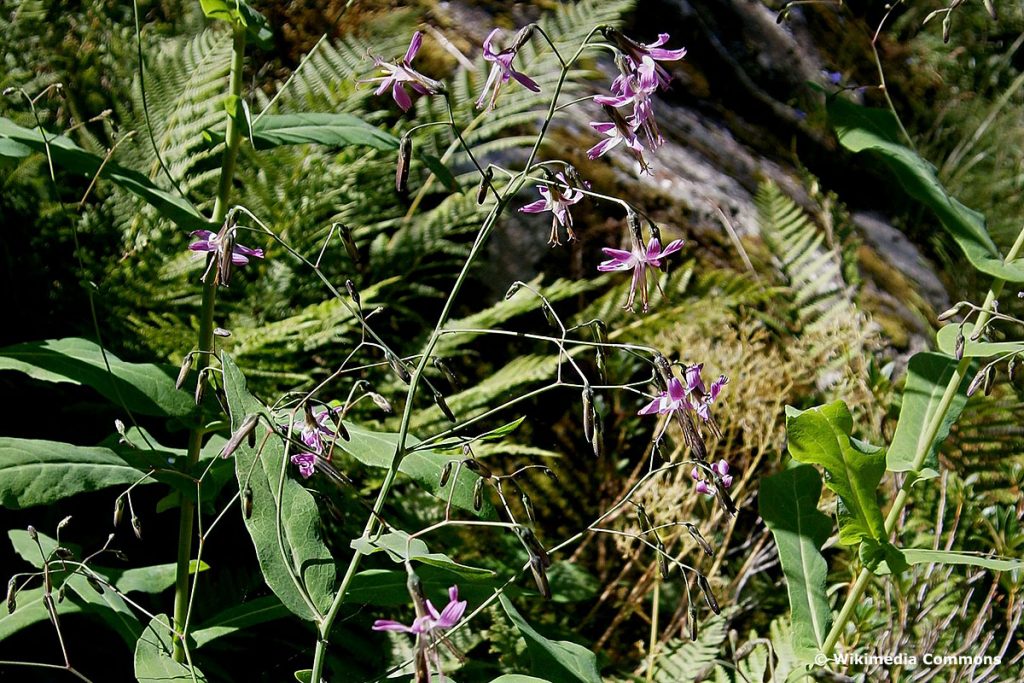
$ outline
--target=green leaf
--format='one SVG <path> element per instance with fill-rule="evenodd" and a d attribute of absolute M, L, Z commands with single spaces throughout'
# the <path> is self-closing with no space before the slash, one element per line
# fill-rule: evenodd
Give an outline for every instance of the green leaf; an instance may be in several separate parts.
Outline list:
<path fill-rule="evenodd" d="M 881 576 L 902 573 L 909 565 L 903 552 L 888 541 L 878 541 L 874 539 L 864 538 L 859 548 L 859 556 L 864 565 L 875 574 Z"/>
<path fill-rule="evenodd" d="M 399 466 L 399 471 L 408 476 L 437 498 L 447 502 L 450 494 L 453 506 L 472 512 L 486 519 L 494 519 L 497 515 L 489 499 L 485 496 L 481 510 L 476 513 L 473 503 L 473 492 L 478 475 L 465 468 L 461 468 L 456 479 L 454 472 L 444 488 L 439 487 L 440 474 L 446 463 L 453 461 L 451 456 L 432 450 L 409 451 Z M 357 425 L 345 422 L 351 438 L 348 442 L 338 439 L 334 447 L 347 453 L 366 466 L 386 469 L 390 468 L 398 442 L 398 433 L 371 431 Z M 410 434 L 406 439 L 407 449 L 413 449 L 420 441 Z"/>
<path fill-rule="evenodd" d="M 804 463 L 822 465 L 829 474 L 826 485 L 840 497 L 839 515 L 840 541 L 845 544 L 855 544 L 863 538 L 885 539 L 883 516 L 876 498 L 876 492 L 885 470 L 885 458 L 883 450 L 851 438 L 852 418 L 844 402 L 839 401 L 804 411 L 786 406 L 786 420 L 789 452 L 795 460 Z"/>
<path fill-rule="evenodd" d="M 1009 559 L 997 558 L 967 553 L 925 549 L 903 549 L 902 552 L 909 564 L 937 563 L 975 566 L 995 571 L 1011 571 L 1024 569 L 1024 559 Z"/>
<path fill-rule="evenodd" d="M 48 134 L 42 135 L 38 128 L 32 129 L 22 127 L 7 118 L 0 117 L 0 140 L 10 140 L 20 145 L 45 154 L 48 148 L 55 165 L 73 173 L 82 174 L 87 177 L 94 177 L 96 173 L 138 196 L 156 208 L 160 214 L 186 229 L 209 228 L 210 224 L 194 206 L 182 197 L 162 190 L 144 175 L 111 161 L 104 162 L 104 158 L 86 151 L 65 136 Z M 20 156 L 18 148 L 6 144 L 0 146 L 0 155 Z"/>
<path fill-rule="evenodd" d="M 351 547 L 365 554 L 386 551 L 390 558 L 397 562 L 403 562 L 407 559 L 412 560 L 451 571 L 461 576 L 492 576 L 496 573 L 490 570 L 460 564 L 442 553 L 430 553 L 425 542 L 418 538 L 410 539 L 407 533 L 400 531 L 392 531 L 374 539 L 361 538 L 355 539 L 351 542 Z"/>
<path fill-rule="evenodd" d="M 0 615 L 0 642 L 25 628 L 49 619 L 49 615 L 43 600 L 44 591 L 41 587 L 23 590 L 17 594 L 17 608 L 13 613 L 9 613 L 5 607 Z M 54 595 L 55 608 L 59 616 L 63 616 L 82 612 L 82 608 L 74 602 L 67 600 L 57 603 Z"/>
<path fill-rule="evenodd" d="M 148 483 L 157 480 L 147 476 L 147 470 L 138 467 L 145 460 L 159 465 L 162 458 L 156 452 L 123 450 L 119 452 L 103 447 L 85 447 L 58 442 L 0 437 L 0 506 L 17 509 L 39 505 L 49 505 L 76 494 L 98 490 L 112 486 L 133 484 L 137 482 Z M 132 462 L 126 461 L 124 455 L 136 455 Z"/>
<path fill-rule="evenodd" d="M 173 586 L 176 578 L 176 564 L 172 563 L 122 570 L 93 567 L 93 569 L 107 578 L 114 586 L 118 590 L 124 593 L 141 592 L 152 594 L 158 594 Z M 198 572 L 207 571 L 210 567 L 205 561 L 190 560 L 189 573 L 194 575 Z"/>
<path fill-rule="evenodd" d="M 166 683 L 170 682 L 191 683 L 195 681 L 205 683 L 206 678 L 199 670 L 173 660 L 171 645 L 174 631 L 170 628 L 170 619 L 161 613 L 153 618 L 142 633 L 135 646 L 134 664 L 136 677 L 139 683 Z"/>
<path fill-rule="evenodd" d="M 492 680 L 491 683 L 552 683 L 546 679 L 545 679 L 519 674 L 504 674 L 495 679 Z"/>
<path fill-rule="evenodd" d="M 237 632 L 256 625 L 289 617 L 291 613 L 280 601 L 276 596 L 264 596 L 225 610 L 199 626 L 190 633 L 195 648 L 200 648 L 214 640 Z"/>
<path fill-rule="evenodd" d="M 408 575 L 404 570 L 371 569 L 359 572 L 353 578 L 346 595 L 346 603 L 371 605 L 385 607 L 408 605 L 410 600 L 407 584 Z M 476 575 L 470 577 L 466 577 L 448 570 L 429 566 L 419 567 L 416 571 L 427 594 L 445 595 L 451 585 L 459 585 L 460 598 L 477 602 L 481 602 L 491 596 L 498 585 L 494 580 Z"/>
<path fill-rule="evenodd" d="M 504 594 L 499 594 L 499 600 L 509 618 L 524 638 L 531 661 L 531 672 L 536 673 L 543 673 L 551 683 L 601 683 L 601 677 L 597 665 L 595 654 L 583 646 L 567 641 L 553 641 L 546 638 L 536 631 L 522 616 Z"/>
<path fill-rule="evenodd" d="M 948 194 L 936 175 L 934 167 L 912 150 L 898 142 L 897 123 L 892 113 L 887 110 L 862 107 L 840 97 L 829 97 L 827 103 L 828 114 L 841 144 L 853 152 L 871 151 L 877 154 L 894 174 L 909 195 L 929 208 L 937 217 L 943 227 L 957 243 L 971 264 L 980 271 L 1011 282 L 1024 282 L 1024 265 L 1019 260 L 1006 264 L 988 233 L 983 215 L 966 207 Z"/>
<path fill-rule="evenodd" d="M 899 417 L 891 445 L 886 456 L 887 470 L 895 472 L 912 472 L 915 455 L 921 448 L 928 446 L 928 452 L 920 470 L 911 474 L 917 479 L 928 479 L 938 476 L 937 454 L 951 427 L 955 423 L 967 402 L 966 383 L 962 382 L 950 404 L 931 445 L 923 443 L 926 436 L 927 427 L 938 409 L 941 399 L 958 364 L 955 358 L 943 354 L 925 352 L 915 354 L 908 363 L 908 370 Z"/>
<path fill-rule="evenodd" d="M 266 17 L 251 7 L 243 0 L 200 0 L 201 6 L 206 17 L 217 20 L 222 20 L 232 24 L 239 24 L 245 28 L 248 42 L 264 50 L 270 50 L 273 46 L 273 35 Z"/>
<path fill-rule="evenodd" d="M 417 155 L 429 169 L 445 186 L 450 192 L 461 192 L 461 188 L 455 177 L 440 158 L 425 152 L 421 152 Z"/>
<path fill-rule="evenodd" d="M 832 520 L 817 509 L 822 487 L 821 476 L 812 465 L 800 465 L 762 479 L 758 497 L 759 513 L 775 538 L 780 560 L 786 579 L 792 616 L 793 648 L 802 661 L 811 662 L 823 646 L 832 622 L 832 614 L 826 594 L 827 564 L 820 550 L 832 532 Z"/>
<path fill-rule="evenodd" d="M 272 435 L 266 440 L 261 452 L 257 452 L 269 429 L 262 420 L 255 429 L 257 449 L 243 443 L 234 453 L 237 480 L 242 491 L 249 485 L 253 492 L 252 515 L 244 521 L 255 546 L 261 569 L 269 587 L 287 608 L 303 619 L 316 621 L 328 609 L 332 601 L 336 574 L 335 563 L 319 532 L 319 512 L 316 500 L 310 492 L 290 475 L 291 465 L 285 461 L 283 440 Z M 225 389 L 233 430 L 238 428 L 247 415 L 259 413 L 268 415 L 266 408 L 246 390 L 245 378 L 234 362 L 226 353 L 222 355 Z M 277 525 L 280 511 L 281 528 Z"/>
<path fill-rule="evenodd" d="M 1024 352 L 1024 341 L 990 342 L 980 340 L 976 341 L 971 340 L 975 325 L 971 323 L 965 323 L 962 327 L 964 342 L 963 357 L 973 357 L 984 358 Z M 956 350 L 956 340 L 961 326 L 957 324 L 951 324 L 945 326 L 938 331 L 936 338 L 937 346 L 940 351 L 951 356 L 955 356 Z"/>
<path fill-rule="evenodd" d="M 335 148 L 350 146 L 365 146 L 382 150 L 394 150 L 398 148 L 397 138 L 363 121 L 354 115 L 341 113 L 299 113 L 278 115 L 271 114 L 263 115 L 254 121 L 251 140 L 256 150 L 264 150 L 284 145 L 317 144 Z M 224 140 L 224 131 L 205 131 L 204 136 L 209 144 L 217 144 Z"/>
<path fill-rule="evenodd" d="M 193 397 L 175 387 L 177 368 L 144 363 L 130 363 L 122 361 L 109 352 L 104 353 L 100 346 L 89 340 L 80 338 L 61 339 L 31 342 L 0 348 L 0 370 L 15 370 L 41 381 L 87 385 L 116 405 L 123 404 L 133 412 L 144 415 L 184 418 L 194 413 L 196 409 Z"/>
<path fill-rule="evenodd" d="M 524 416 L 511 422 L 474 437 L 473 441 L 498 441 L 512 433 L 525 421 L 526 417 Z M 461 451 L 462 446 L 466 441 L 462 439 L 454 439 L 436 443 L 433 447 L 433 450 L 440 451 Z"/>

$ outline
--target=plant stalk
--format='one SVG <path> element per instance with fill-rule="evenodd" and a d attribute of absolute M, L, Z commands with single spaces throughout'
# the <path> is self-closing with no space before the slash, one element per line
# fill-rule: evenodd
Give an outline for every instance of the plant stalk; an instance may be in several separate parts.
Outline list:
<path fill-rule="evenodd" d="M 916 475 L 922 466 L 971 363 L 972 358 L 964 357 L 959 362 L 941 398 L 937 411 L 927 426 L 924 440 L 920 441 L 910 470 L 894 501 L 885 521 L 886 536 L 891 535 L 909 500 L 910 491 L 917 479 Z M 822 647 L 823 654 L 830 658 L 847 623 L 866 589 L 871 577 L 870 569 L 862 568 Z M 1004 279 L 996 278 L 992 283 L 977 318 L 975 330 L 981 328 L 990 318 L 993 304 L 1000 295 L 1005 284 Z M 1024 245 L 1024 226 L 1003 260 L 1008 263 L 1016 259 Z"/>
<path fill-rule="evenodd" d="M 175 586 L 174 627 L 176 634 L 173 645 L 173 659 L 179 662 L 185 662 L 185 632 L 189 599 L 189 572 L 194 531 L 195 501 L 182 497 L 181 501 Z M 215 226 L 222 224 L 226 217 L 233 177 L 241 140 L 241 131 L 235 119 L 229 116 L 226 125 L 225 148 L 222 159 L 221 171 L 211 222 Z M 210 357 L 214 351 L 213 336 L 213 322 L 217 282 L 214 272 L 210 271 L 203 286 L 196 364 L 197 382 L 204 381 L 203 375 L 210 363 Z M 229 82 L 229 95 L 241 98 L 245 43 L 244 27 L 235 26 L 233 36 L 233 43 Z M 189 436 L 186 464 L 187 471 L 192 471 L 199 460 L 204 432 L 200 424 L 192 429 Z M 217 258 L 214 253 L 209 259 Z"/>

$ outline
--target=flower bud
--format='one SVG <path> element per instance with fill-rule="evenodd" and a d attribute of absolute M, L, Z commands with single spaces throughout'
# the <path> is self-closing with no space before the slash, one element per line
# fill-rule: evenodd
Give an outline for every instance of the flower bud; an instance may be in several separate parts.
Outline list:
<path fill-rule="evenodd" d="M 958 333 L 956 337 L 954 354 L 957 360 L 962 360 L 965 348 L 965 339 L 961 329 Z"/>
<path fill-rule="evenodd" d="M 1014 355 L 1008 363 L 1007 368 L 1008 378 L 1010 382 L 1014 382 L 1017 368 L 1019 363 L 1019 355 Z"/>
<path fill-rule="evenodd" d="M 250 414 L 244 418 L 240 426 L 224 445 L 220 454 L 221 458 L 229 458 L 241 443 L 243 439 L 247 439 L 254 431 L 259 421 L 259 414 Z"/>
<path fill-rule="evenodd" d="M 954 317 L 959 313 L 963 306 L 964 302 L 959 302 L 939 315 L 937 319 L 942 322 L 948 321 Z"/>
<path fill-rule="evenodd" d="M 531 39 L 536 27 L 536 24 L 531 23 L 519 30 L 515 36 L 511 44 L 509 49 L 516 52 L 526 45 L 527 42 Z"/>
<path fill-rule="evenodd" d="M 452 472 L 453 466 L 453 462 L 448 460 L 443 467 L 439 479 L 439 487 L 444 488 L 450 478 Z"/>
<path fill-rule="evenodd" d="M 549 582 L 546 573 L 545 566 L 540 557 L 531 554 L 529 561 L 532 574 L 538 590 L 545 599 L 551 599 L 552 595 Z"/>
<path fill-rule="evenodd" d="M 979 372 L 972 381 L 967 390 L 966 394 L 968 397 L 973 396 L 982 385 L 985 380 L 986 372 Z"/>
<path fill-rule="evenodd" d="M 345 286 L 351 299 L 358 305 L 360 304 L 360 296 L 358 291 L 354 283 L 350 278 L 345 281 Z"/>
<path fill-rule="evenodd" d="M 223 231 L 222 246 L 218 252 L 217 273 L 217 282 L 225 287 L 228 286 L 233 270 L 233 255 L 236 239 L 234 228 Z"/>
<path fill-rule="evenodd" d="M 64 546 L 59 546 L 54 549 L 53 554 L 59 559 L 63 561 L 67 561 L 73 559 L 74 555 L 72 551 Z"/>
<path fill-rule="evenodd" d="M 113 526 L 118 527 L 122 519 L 125 505 L 123 496 L 118 496 L 115 500 L 113 518 Z"/>
<path fill-rule="evenodd" d="M 509 300 L 518 292 L 522 285 L 522 282 L 516 281 L 509 287 L 505 295 L 505 300 Z"/>
<path fill-rule="evenodd" d="M 403 362 L 390 352 L 385 351 L 385 356 L 388 363 L 392 370 L 404 383 L 409 384 L 411 377 Z"/>
<path fill-rule="evenodd" d="M 457 419 L 446 402 L 442 394 L 435 389 L 433 392 L 433 398 L 435 403 L 451 424 L 457 423 Z"/>
<path fill-rule="evenodd" d="M 439 358 L 433 358 L 432 361 L 435 367 L 443 373 L 454 391 L 458 392 L 461 388 L 460 383 L 455 375 L 445 362 Z"/>
<path fill-rule="evenodd" d="M 175 388 L 179 390 L 181 389 L 187 379 L 188 375 L 193 363 L 194 354 L 190 351 L 183 359 L 175 384 Z"/>
<path fill-rule="evenodd" d="M 194 400 L 196 405 L 200 405 L 204 396 L 205 392 L 205 383 L 203 377 L 203 373 L 200 373 L 197 378 L 197 382 L 196 387 L 194 394 Z"/>
<path fill-rule="evenodd" d="M 493 168 L 488 167 L 482 175 L 481 180 L 477 188 L 476 199 L 478 205 L 482 205 L 486 200 L 489 187 L 493 178 Z"/>
<path fill-rule="evenodd" d="M 689 634 L 691 641 L 696 641 L 698 637 L 698 628 L 697 615 L 695 606 L 691 603 L 688 607 L 688 616 Z"/>
<path fill-rule="evenodd" d="M 482 479 L 488 479 L 492 478 L 492 472 L 482 463 L 475 459 L 465 459 L 462 464 L 465 468 L 477 474 Z"/>
<path fill-rule="evenodd" d="M 131 525 L 134 533 L 137 539 L 142 540 L 142 530 L 141 521 L 139 517 L 133 514 L 131 518 Z"/>
<path fill-rule="evenodd" d="M 11 614 L 16 610 L 17 606 L 16 597 L 17 593 L 16 586 L 16 577 L 11 577 L 8 583 L 6 599 L 7 607 L 9 614 Z"/>
<path fill-rule="evenodd" d="M 708 541 L 704 538 L 698 528 L 692 524 L 687 524 L 686 526 L 691 536 L 706 555 L 710 556 L 714 556 L 714 552 L 712 547 Z"/>
<path fill-rule="evenodd" d="M 224 328 L 220 327 L 216 327 L 213 331 L 214 336 L 222 338 L 228 338 L 231 336 L 231 332 Z"/>
<path fill-rule="evenodd" d="M 252 517 L 253 503 L 253 490 L 251 486 L 247 485 L 242 493 L 241 504 L 244 518 L 248 520 Z"/>
<path fill-rule="evenodd" d="M 351 229 L 347 226 L 341 223 L 337 224 L 342 240 L 343 244 L 350 259 L 357 270 L 361 270 L 362 263 L 359 251 L 353 237 Z"/>
<path fill-rule="evenodd" d="M 583 427 L 584 435 L 587 441 L 592 443 L 594 434 L 594 420 L 593 391 L 589 384 L 585 384 L 582 394 Z"/>
<path fill-rule="evenodd" d="M 397 193 L 405 195 L 408 191 L 408 179 L 411 161 L 412 147 L 412 138 L 407 134 L 402 136 L 400 141 L 395 180 Z"/>
<path fill-rule="evenodd" d="M 473 506 L 474 510 L 479 512 L 482 508 L 483 502 L 483 487 L 485 479 L 481 478 L 476 481 L 474 486 L 473 497 Z"/>
<path fill-rule="evenodd" d="M 373 403 L 384 412 L 388 414 L 392 413 L 393 409 L 389 401 L 381 394 L 373 392 L 369 392 L 369 395 Z"/>
<path fill-rule="evenodd" d="M 90 586 L 95 590 L 98 595 L 103 595 L 105 591 L 102 585 L 92 574 L 87 575 L 87 580 Z"/>
<path fill-rule="evenodd" d="M 719 605 L 712 591 L 709 583 L 706 577 L 701 574 L 697 574 L 697 582 L 699 587 L 702 592 L 709 607 L 716 615 L 721 613 Z"/>
<path fill-rule="evenodd" d="M 530 522 L 535 522 L 536 520 L 535 510 L 531 499 L 525 491 L 520 490 L 520 499 L 526 514 Z"/>
<path fill-rule="evenodd" d="M 32 541 L 38 542 L 38 534 L 36 530 L 33 525 L 27 525 L 27 531 Z"/>
<path fill-rule="evenodd" d="M 993 387 L 996 374 L 995 365 L 989 365 L 984 372 L 983 389 L 984 396 L 990 396 Z"/>

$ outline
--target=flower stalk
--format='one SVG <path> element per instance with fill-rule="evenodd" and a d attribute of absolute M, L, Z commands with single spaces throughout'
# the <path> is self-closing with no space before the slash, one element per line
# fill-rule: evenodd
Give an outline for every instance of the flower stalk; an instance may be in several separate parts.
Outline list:
<path fill-rule="evenodd" d="M 184 662 L 186 657 L 184 642 L 187 636 L 186 625 L 189 608 L 189 570 L 194 532 L 195 501 L 181 498 L 175 585 L 174 618 L 175 639 L 173 645 L 174 661 Z M 224 150 L 218 187 L 211 220 L 212 225 L 221 225 L 226 218 L 234 172 L 241 141 L 241 130 L 235 118 L 228 116 Z M 204 280 L 198 337 L 198 350 L 194 355 L 198 383 L 202 381 L 214 349 L 214 328 L 213 319 L 218 278 L 209 277 Z M 245 27 L 235 25 L 233 34 L 232 57 L 229 80 L 229 97 L 241 98 L 245 43 Z M 186 467 L 189 472 L 199 460 L 204 431 L 200 425 L 190 431 L 187 451 Z M 208 258 L 217 258 L 215 253 Z"/>

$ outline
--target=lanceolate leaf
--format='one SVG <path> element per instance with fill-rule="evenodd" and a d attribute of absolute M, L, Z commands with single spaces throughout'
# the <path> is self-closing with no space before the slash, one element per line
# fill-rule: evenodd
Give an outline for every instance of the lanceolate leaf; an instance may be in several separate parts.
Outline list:
<path fill-rule="evenodd" d="M 67 137 L 48 133 L 42 135 L 38 128 L 23 128 L 5 117 L 0 117 L 0 140 L 9 140 L 46 155 L 48 149 L 55 165 L 70 172 L 92 177 L 99 171 L 101 177 L 109 180 L 138 196 L 156 208 L 160 214 L 186 229 L 209 228 L 209 223 L 192 204 L 178 195 L 162 190 L 144 175 L 111 161 L 104 163 L 103 157 L 84 150 Z M 18 148 L 0 144 L 0 155 L 18 157 Z"/>
<path fill-rule="evenodd" d="M 253 121 L 252 144 L 259 151 L 283 145 L 314 144 L 335 148 L 350 146 L 364 146 L 382 150 L 394 150 L 398 148 L 398 139 L 350 114 L 338 113 L 301 113 L 297 114 L 264 115 Z M 222 131 L 206 131 L 204 135 L 210 143 L 220 143 L 225 135 Z"/>
<path fill-rule="evenodd" d="M 89 340 L 80 338 L 61 339 L 31 342 L 0 348 L 0 370 L 14 370 L 22 372 L 37 380 L 90 386 L 115 405 L 123 405 L 137 414 L 183 418 L 195 412 L 194 399 L 187 392 L 175 389 L 175 378 L 179 369 L 155 364 L 124 362 L 109 352 L 104 353 L 100 346 Z"/>
<path fill-rule="evenodd" d="M 840 530 L 840 541 L 846 544 L 854 544 L 867 537 L 881 539 L 885 537 L 883 517 L 876 498 L 876 492 L 885 469 L 885 457 L 882 450 L 851 438 L 852 418 L 844 402 L 839 401 L 804 411 L 786 406 L 786 420 L 789 451 L 793 458 L 802 463 L 822 465 L 829 474 L 826 485 L 840 497 L 838 514 Z"/>
<path fill-rule="evenodd" d="M 583 646 L 566 641 L 553 641 L 546 638 L 535 630 L 522 616 L 506 596 L 501 593 L 499 600 L 508 617 L 524 638 L 531 661 L 531 672 L 544 676 L 550 683 L 601 683 L 601 677 L 597 665 L 595 654 Z"/>
<path fill-rule="evenodd" d="M 84 447 L 58 442 L 0 437 L 0 506 L 14 509 L 51 504 L 76 494 L 103 489 L 111 486 L 150 482 L 157 479 L 148 476 L 143 463 L 148 460 L 154 464 L 160 464 L 162 457 L 153 451 L 117 451 L 100 447 Z M 122 456 L 130 453 L 135 456 L 130 463 Z"/>
<path fill-rule="evenodd" d="M 424 541 L 418 538 L 410 539 L 407 533 L 399 531 L 392 531 L 372 540 L 365 538 L 359 538 L 351 541 L 351 547 L 366 554 L 384 551 L 396 562 L 403 562 L 407 559 L 449 570 L 457 574 L 467 576 L 494 576 L 494 571 L 461 564 L 441 553 L 431 553 Z"/>
<path fill-rule="evenodd" d="M 335 563 L 319 532 L 319 514 L 316 502 L 312 495 L 291 473 L 292 466 L 285 462 L 284 444 L 275 434 L 264 440 L 269 428 L 263 421 L 256 428 L 256 448 L 250 448 L 245 442 L 234 452 L 236 475 L 241 489 L 252 487 L 252 515 L 244 521 L 254 543 L 261 569 L 268 585 L 287 608 L 303 619 L 316 620 L 326 611 L 332 601 L 336 572 Z M 223 362 L 225 387 L 233 431 L 238 428 L 248 414 L 267 414 L 266 408 L 246 390 L 244 377 L 232 359 L 224 353 Z"/>
<path fill-rule="evenodd" d="M 191 669 L 184 664 L 176 662 L 172 656 L 171 644 L 173 633 L 168 615 L 159 614 L 151 620 L 142 633 L 135 647 L 135 674 L 139 683 L 191 683 L 195 681 L 205 683 L 206 679 L 198 669 Z"/>
<path fill-rule="evenodd" d="M 909 360 L 908 371 L 899 418 L 894 436 L 886 457 L 887 470 L 898 472 L 912 472 L 915 455 L 919 449 L 927 447 L 928 451 L 922 467 L 915 474 L 918 479 L 928 479 L 938 476 L 937 454 L 951 427 L 957 420 L 967 401 L 966 390 L 967 384 L 963 381 L 950 404 L 931 445 L 923 443 L 927 429 L 938 409 L 943 395 L 958 363 L 955 358 L 939 353 L 924 352 L 916 354 Z"/>
<path fill-rule="evenodd" d="M 962 327 L 957 324 L 946 325 L 937 332 L 936 341 L 938 349 L 944 353 L 951 356 L 955 355 L 958 335 L 962 330 L 964 340 L 963 357 L 985 358 L 1013 353 L 1024 353 L 1024 341 L 989 342 L 985 341 L 972 341 L 971 337 L 975 327 L 973 323 L 965 323 Z"/>
<path fill-rule="evenodd" d="M 812 465 L 799 465 L 762 480 L 758 497 L 759 513 L 774 536 L 785 575 L 791 608 L 794 652 L 804 661 L 811 662 L 822 647 L 831 625 L 832 615 L 826 594 L 827 564 L 820 551 L 832 531 L 832 520 L 817 509 L 822 483 L 818 472 Z"/>
<path fill-rule="evenodd" d="M 898 142 L 897 124 L 893 115 L 887 110 L 861 107 L 840 97 L 829 97 L 827 106 L 829 117 L 843 146 L 854 152 L 872 151 L 881 158 L 896 177 L 910 196 L 927 206 L 936 216 L 943 227 L 957 243 L 973 266 L 984 273 L 1012 282 L 1024 282 L 1024 262 L 1019 260 L 1004 265 L 999 251 L 988 234 L 983 215 L 966 207 L 948 194 L 936 175 L 934 167 L 909 148 Z"/>
<path fill-rule="evenodd" d="M 906 549 L 902 551 L 909 564 L 936 563 L 975 566 L 996 571 L 1010 571 L 1024 569 L 1024 559 L 1007 559 L 990 557 L 968 553 L 926 549 Z"/>

